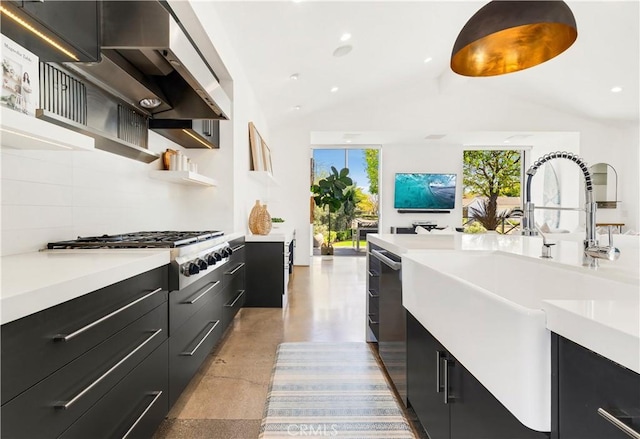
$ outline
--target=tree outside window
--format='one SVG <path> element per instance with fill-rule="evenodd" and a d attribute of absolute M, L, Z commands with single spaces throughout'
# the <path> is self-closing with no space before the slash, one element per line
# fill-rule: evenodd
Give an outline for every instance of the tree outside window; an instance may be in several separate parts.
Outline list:
<path fill-rule="evenodd" d="M 487 230 L 496 230 L 503 220 L 508 219 L 510 208 L 520 206 L 522 162 L 522 152 L 517 150 L 469 150 L 463 152 L 463 165 L 464 203 L 463 216 L 482 225 Z M 507 197 L 506 200 L 512 199 L 506 206 L 507 208 L 499 212 L 499 202 L 500 197 Z"/>

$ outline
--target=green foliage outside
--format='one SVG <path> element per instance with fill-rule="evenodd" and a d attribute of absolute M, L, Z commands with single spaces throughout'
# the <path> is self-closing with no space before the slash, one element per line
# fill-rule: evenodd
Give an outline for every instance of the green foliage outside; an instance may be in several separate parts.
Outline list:
<path fill-rule="evenodd" d="M 353 186 L 353 182 L 349 176 L 349 168 L 344 168 L 339 171 L 332 165 L 330 174 L 325 178 L 318 180 L 317 184 L 312 184 L 311 189 L 316 206 L 323 210 L 327 210 L 327 239 L 326 244 L 328 245 L 332 242 L 331 238 L 331 226 L 332 214 L 335 214 L 341 210 L 347 216 L 355 215 L 356 197 L 356 192 Z"/>
<path fill-rule="evenodd" d="M 486 199 L 477 209 L 469 208 L 469 217 L 478 222 L 488 230 L 495 230 L 501 220 L 501 214 L 497 212 L 497 200 L 499 196 L 518 197 L 521 192 L 520 182 L 521 172 L 521 152 L 514 150 L 479 150 L 475 151 L 464 151 L 463 162 L 463 173 L 464 197 L 471 197 L 480 196 Z"/>
<path fill-rule="evenodd" d="M 369 182 L 369 190 L 370 194 L 374 195 L 378 195 L 378 184 L 379 180 L 378 176 L 379 170 L 379 150 L 375 149 L 367 149 L 363 151 L 365 162 L 365 171 L 367 175 Z"/>

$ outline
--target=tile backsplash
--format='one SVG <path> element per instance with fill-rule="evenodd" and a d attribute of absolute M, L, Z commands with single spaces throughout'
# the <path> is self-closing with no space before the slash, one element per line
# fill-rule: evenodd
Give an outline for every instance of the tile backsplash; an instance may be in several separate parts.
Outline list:
<path fill-rule="evenodd" d="M 35 251 L 46 246 L 47 241 L 74 239 L 79 236 L 122 233 L 146 230 L 224 229 L 232 223 L 229 211 L 219 208 L 227 203 L 226 197 L 220 196 L 220 188 L 192 187 L 151 179 L 148 172 L 160 167 L 160 161 L 147 164 L 97 150 L 92 152 L 62 151 L 31 151 L 3 148 L 0 153 L 1 167 L 1 254 L 6 255 Z M 204 162 L 199 167 L 210 171 L 220 166 Z"/>

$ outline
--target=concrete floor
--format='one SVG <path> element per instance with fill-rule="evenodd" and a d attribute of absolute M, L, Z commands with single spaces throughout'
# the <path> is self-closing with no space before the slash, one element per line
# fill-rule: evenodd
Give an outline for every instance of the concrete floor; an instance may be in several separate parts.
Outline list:
<path fill-rule="evenodd" d="M 365 257 L 314 257 L 310 267 L 295 267 L 289 286 L 289 304 L 285 309 L 267 308 L 242 308 L 229 330 L 214 352 L 207 358 L 155 434 L 153 439 L 234 439 L 252 439 L 258 436 L 277 346 L 282 342 L 301 341 L 365 341 Z"/>

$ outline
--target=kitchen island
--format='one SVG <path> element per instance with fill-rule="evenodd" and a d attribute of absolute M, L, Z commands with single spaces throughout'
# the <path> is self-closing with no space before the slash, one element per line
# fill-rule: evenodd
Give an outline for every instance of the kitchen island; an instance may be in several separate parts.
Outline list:
<path fill-rule="evenodd" d="M 636 390 L 640 385 L 640 347 L 638 284 L 638 237 L 616 237 L 623 256 L 617 262 L 601 261 L 599 270 L 581 267 L 582 242 L 577 236 L 566 236 L 554 246 L 554 260 L 539 259 L 543 239 L 519 236 L 451 234 L 447 235 L 370 235 L 370 243 L 402 257 L 402 303 L 407 312 L 407 355 L 408 401 L 429 433 L 437 437 L 458 437 L 455 419 L 451 418 L 451 431 L 434 435 L 433 408 L 416 389 L 423 385 L 411 372 L 416 369 L 413 361 L 430 337 L 439 345 L 437 366 L 438 382 L 429 384 L 428 389 L 447 387 L 451 414 L 468 424 L 463 405 L 473 407 L 472 388 L 487 390 L 497 408 L 509 413 L 502 417 L 486 410 L 492 402 L 483 396 L 480 408 L 490 425 L 487 437 L 514 437 L 513 429 L 502 436 L 499 419 L 514 417 L 536 438 L 535 432 L 545 432 L 552 437 L 575 437 L 558 427 L 563 398 L 558 398 L 558 367 L 563 361 L 559 344 L 574 343 L 584 350 L 605 358 L 625 375 L 631 372 L 630 383 Z M 619 430 L 606 422 L 600 415 L 596 421 L 614 430 L 583 437 L 617 437 Z M 617 409 L 637 409 L 640 405 L 632 396 L 628 407 L 610 407 Z M 451 366 L 451 381 L 443 385 L 440 375 L 448 373 Z M 478 434 L 483 431 L 482 419 L 473 429 Z M 428 415 L 420 416 L 420 406 L 428 409 Z M 529 437 L 526 432 L 517 431 L 518 437 Z M 430 353 L 422 360 L 432 362 Z M 469 375 L 462 374 L 455 369 L 464 369 Z M 416 336 L 417 329 L 426 333 Z M 419 378 L 427 372 L 418 371 Z"/>

